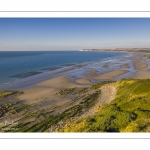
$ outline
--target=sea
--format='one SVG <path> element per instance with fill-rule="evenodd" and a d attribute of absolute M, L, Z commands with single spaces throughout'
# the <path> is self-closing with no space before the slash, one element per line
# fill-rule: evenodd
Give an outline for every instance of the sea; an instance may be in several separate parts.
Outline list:
<path fill-rule="evenodd" d="M 25 88 L 37 83 L 38 82 L 51 78 L 58 75 L 66 73 L 65 69 L 66 70 L 68 70 L 68 78 L 72 79 L 72 77 L 81 77 L 90 70 L 92 69 L 96 69 L 100 71 L 102 71 L 102 64 L 120 57 L 128 57 L 129 53 L 119 52 L 97 52 L 85 51 L 87 52 L 81 51 L 0 51 L 0 90 L 4 90 L 21 89 Z M 69 68 L 74 68 L 74 71 Z M 54 74 L 52 75 L 50 77 L 50 74 Z"/>

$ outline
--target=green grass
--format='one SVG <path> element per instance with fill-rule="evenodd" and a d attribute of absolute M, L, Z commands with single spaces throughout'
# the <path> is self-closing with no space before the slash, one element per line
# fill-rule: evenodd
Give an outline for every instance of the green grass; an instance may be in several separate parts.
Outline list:
<path fill-rule="evenodd" d="M 130 123 L 123 131 L 124 132 L 150 132 L 150 119 L 146 119 L 144 118 L 142 119 L 137 119 L 137 120 Z"/>
<path fill-rule="evenodd" d="M 150 132 L 150 79 L 141 79 L 143 80 L 137 79 L 138 80 L 132 79 L 123 79 L 112 83 L 117 89 L 116 98 L 108 104 L 101 105 L 97 112 L 94 116 L 90 116 L 76 121 L 70 122 L 63 128 L 58 131 L 65 132 Z M 44 115 L 45 119 L 41 121 L 32 121 L 32 125 L 26 124 L 22 124 L 18 125 L 18 131 L 25 132 L 47 132 L 50 127 L 55 125 L 61 121 L 66 121 L 73 117 L 77 117 L 81 115 L 89 109 L 96 104 L 100 96 L 101 92 L 99 89 L 102 86 L 113 82 L 104 81 L 106 82 L 102 82 L 94 84 L 89 88 L 84 88 L 75 92 L 75 88 L 65 89 L 60 92 L 60 95 L 72 94 L 73 95 L 77 92 L 76 94 L 84 94 L 80 96 L 81 102 L 77 105 L 70 108 L 57 115 L 53 116 L 49 114 L 47 115 L 41 114 L 45 112 L 40 113 L 40 115 Z M 18 112 L 23 110 L 28 109 L 29 105 L 22 105 L 18 107 Z M 88 92 L 94 92 L 91 94 Z M 7 106 L 10 107 L 12 106 Z"/>
<path fill-rule="evenodd" d="M 117 86 L 117 93 L 116 97 L 110 104 L 104 105 L 102 106 L 97 114 L 93 116 L 85 118 L 84 119 L 73 122 L 73 123 L 60 131 L 65 132 L 141 132 L 145 131 L 144 132 L 150 131 L 150 80 L 148 79 L 139 80 L 127 79 L 123 79 L 118 81 L 114 84 Z M 101 85 L 97 84 L 96 87 Z"/>

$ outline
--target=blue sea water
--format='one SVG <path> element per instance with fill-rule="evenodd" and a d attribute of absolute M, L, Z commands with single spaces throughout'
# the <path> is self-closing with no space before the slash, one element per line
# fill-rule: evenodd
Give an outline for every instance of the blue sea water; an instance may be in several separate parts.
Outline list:
<path fill-rule="evenodd" d="M 33 75 L 40 73 L 46 72 L 65 67 L 71 65 L 73 65 L 92 62 L 94 61 L 119 57 L 127 55 L 127 53 L 117 52 L 91 52 L 71 51 L 1 51 L 0 54 L 0 89 L 2 89 L 2 87 L 12 83 L 16 81 L 23 79 L 21 78 L 26 78 Z"/>

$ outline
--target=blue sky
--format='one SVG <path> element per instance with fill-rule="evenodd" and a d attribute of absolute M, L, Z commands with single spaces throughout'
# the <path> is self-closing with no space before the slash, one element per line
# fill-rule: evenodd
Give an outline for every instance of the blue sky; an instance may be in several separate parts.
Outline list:
<path fill-rule="evenodd" d="M 150 48 L 150 18 L 0 18 L 0 50 L 44 50 L 76 50 L 84 48 Z"/>

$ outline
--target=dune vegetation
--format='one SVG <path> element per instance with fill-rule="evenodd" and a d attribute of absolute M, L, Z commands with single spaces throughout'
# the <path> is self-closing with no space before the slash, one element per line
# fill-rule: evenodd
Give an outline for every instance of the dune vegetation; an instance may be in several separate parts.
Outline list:
<path fill-rule="evenodd" d="M 35 111 L 34 112 L 32 108 L 36 105 L 30 105 L 24 104 L 19 101 L 15 101 L 11 103 L 7 103 L 0 106 L 0 117 L 4 116 L 6 112 L 10 115 L 16 114 L 21 115 L 21 120 L 26 120 L 12 127 L 17 129 L 15 132 L 76 132 L 150 132 L 150 79 L 122 79 L 115 82 L 113 81 L 107 81 L 93 84 L 91 87 L 75 88 L 65 89 L 58 91 L 55 95 L 59 97 L 69 96 L 71 99 L 71 103 L 73 103 L 80 99 L 79 103 L 72 106 L 64 111 L 59 113 L 56 115 L 50 114 L 55 110 L 57 106 L 55 106 L 45 110 L 44 109 Z M 106 85 L 113 85 L 116 89 L 116 95 L 114 99 L 109 103 L 104 103 L 97 105 L 97 103 L 100 99 L 102 94 L 101 88 L 105 86 Z M 24 94 L 21 92 L 17 92 L 3 91 L 0 94 L 1 101 L 8 97 L 13 95 Z M 92 115 L 87 116 L 83 117 L 84 113 L 88 112 L 93 106 L 97 106 L 96 109 Z M 10 129 L 3 132 L 14 132 L 14 131 Z M 7 126 L 2 126 L 4 127 L 0 127 L 1 130 Z M 31 118 L 35 118 L 35 120 L 29 119 Z"/>
<path fill-rule="evenodd" d="M 141 79 L 143 80 L 137 79 L 138 80 L 130 79 L 124 79 L 117 81 L 115 84 L 117 88 L 117 92 L 116 97 L 112 102 L 108 104 L 102 105 L 99 108 L 98 113 L 92 116 L 81 119 L 73 122 L 62 129 L 60 130 L 63 132 L 149 132 L 150 130 L 150 79 Z"/>
<path fill-rule="evenodd" d="M 1 91 L 0 94 L 0 98 L 4 98 L 11 95 L 19 94 L 23 94 L 23 92 L 21 91 Z"/>

